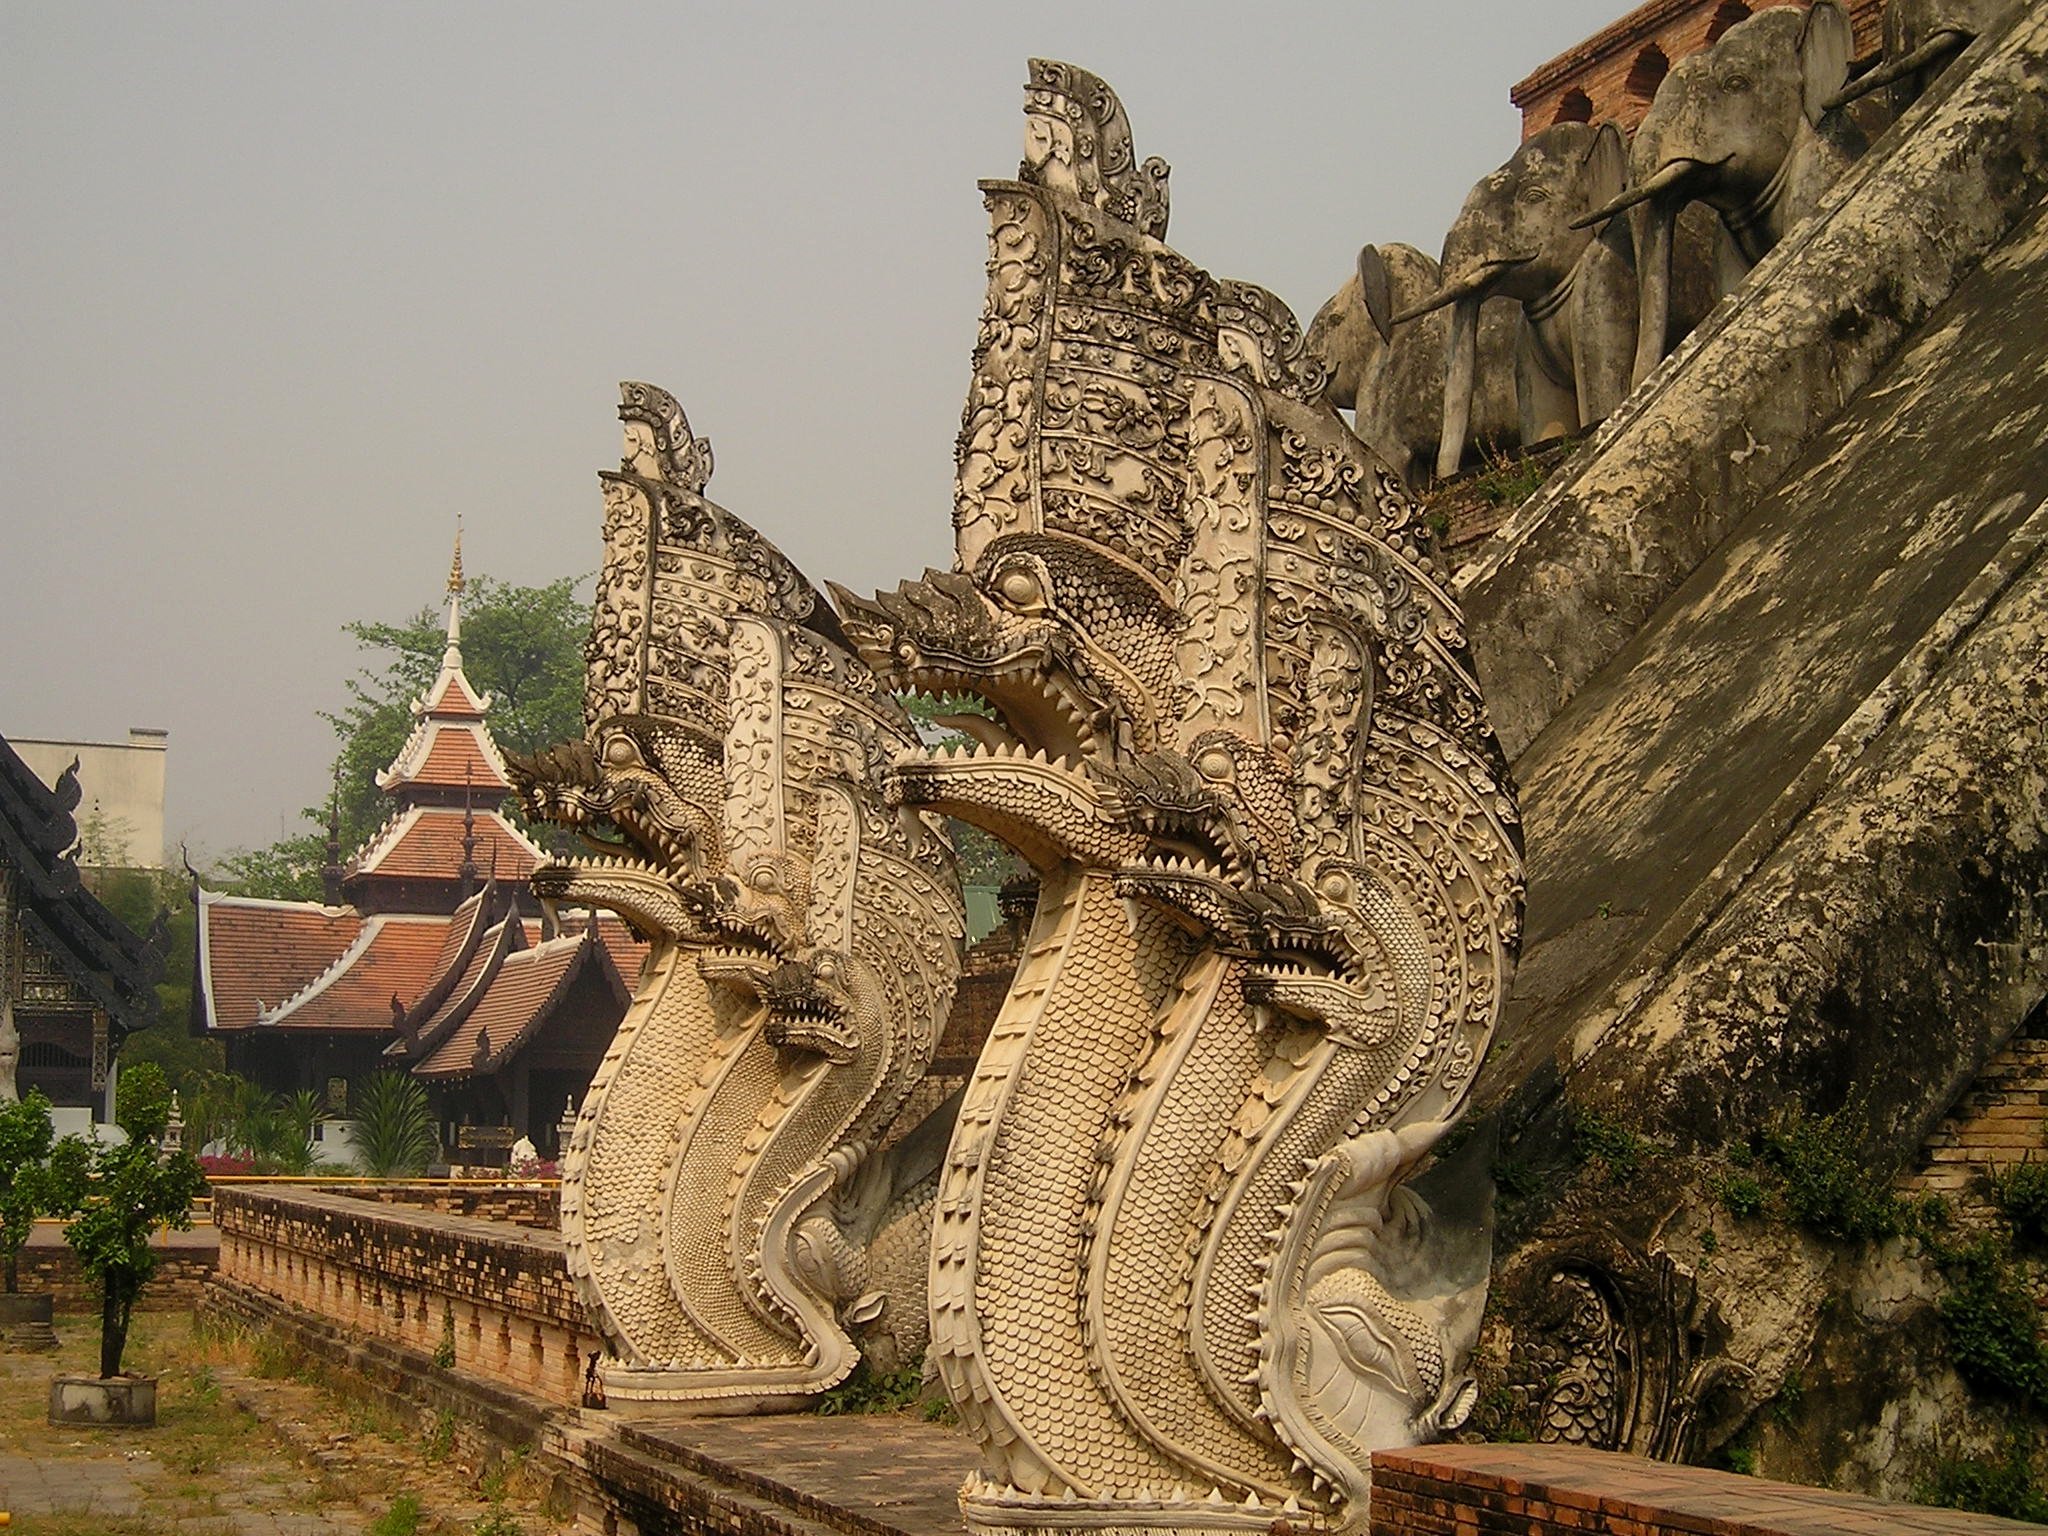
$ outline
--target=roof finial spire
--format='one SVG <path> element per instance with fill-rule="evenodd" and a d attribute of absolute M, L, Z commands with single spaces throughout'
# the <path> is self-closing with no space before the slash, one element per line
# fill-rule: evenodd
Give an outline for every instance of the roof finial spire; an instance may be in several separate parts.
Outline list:
<path fill-rule="evenodd" d="M 448 604 L 447 635 L 448 649 L 451 654 L 457 653 L 459 644 L 460 612 L 461 598 L 466 586 L 461 552 L 462 530 L 461 514 L 458 513 L 453 555 L 447 584 Z"/>

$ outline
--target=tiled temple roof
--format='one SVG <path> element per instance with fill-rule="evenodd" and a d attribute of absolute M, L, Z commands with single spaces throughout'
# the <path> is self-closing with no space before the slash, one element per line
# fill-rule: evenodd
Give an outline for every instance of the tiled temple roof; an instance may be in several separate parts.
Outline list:
<path fill-rule="evenodd" d="M 366 920 L 352 909 L 325 907 L 317 903 L 263 900 L 199 891 L 197 903 L 197 959 L 195 995 L 201 1026 L 216 1030 L 240 1030 L 257 1024 L 260 1018 L 321 977 L 359 939 Z"/>
<path fill-rule="evenodd" d="M 517 1052 L 564 998 L 580 973 L 594 965 L 604 972 L 622 1012 L 628 995 L 602 943 L 591 933 L 559 937 L 505 956 L 487 991 L 413 1070 L 423 1078 L 450 1078 L 492 1072 Z"/>
<path fill-rule="evenodd" d="M 361 850 L 349 872 L 351 882 L 362 877 L 456 879 L 463 861 L 464 837 L 475 837 L 473 861 L 478 877 L 493 876 L 501 882 L 524 880 L 547 855 L 497 810 L 477 810 L 466 817 L 461 807 L 416 805 L 393 816 Z"/>

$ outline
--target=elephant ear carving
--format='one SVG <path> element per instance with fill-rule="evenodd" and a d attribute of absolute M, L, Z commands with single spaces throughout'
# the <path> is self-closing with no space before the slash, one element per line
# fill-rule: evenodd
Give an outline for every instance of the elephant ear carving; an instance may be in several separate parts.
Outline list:
<path fill-rule="evenodd" d="M 1627 152 L 1618 129 L 1610 122 L 1599 125 L 1580 163 L 1575 190 L 1577 207 L 1582 210 L 1600 209 L 1621 195 L 1625 187 L 1628 171 Z"/>
<path fill-rule="evenodd" d="M 1803 109 L 1809 123 L 1817 126 L 1827 110 L 1827 103 L 1846 83 L 1853 50 L 1853 27 L 1846 11 L 1834 0 L 1816 0 L 1806 13 L 1797 45 L 1802 74 Z"/>
<path fill-rule="evenodd" d="M 1391 279 L 1384 256 L 1376 245 L 1366 244 L 1358 251 L 1357 270 L 1363 301 L 1369 317 L 1384 342 L 1391 342 L 1393 309 Z"/>

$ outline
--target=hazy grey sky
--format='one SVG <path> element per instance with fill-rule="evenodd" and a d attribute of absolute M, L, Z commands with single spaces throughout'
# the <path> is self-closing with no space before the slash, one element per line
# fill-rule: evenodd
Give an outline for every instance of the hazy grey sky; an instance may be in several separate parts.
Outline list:
<path fill-rule="evenodd" d="M 1275 289 L 1307 320 L 1367 240 L 1407 240 L 1434 252 L 1467 187 L 1517 144 L 1509 84 L 1626 9 L 1625 0 L 1354 0 L 1350 5 L 924 4 L 913 5 L 123 4 L 0 2 L 0 284 L 6 320 L 0 423 L 0 734 L 120 740 L 131 724 L 170 729 L 168 833 L 210 854 L 270 840 L 298 807 L 321 798 L 334 742 L 315 710 L 338 705 L 356 654 L 339 629 L 349 618 L 399 618 L 438 596 L 459 511 L 469 570 L 532 583 L 596 565 L 599 469 L 616 463 L 615 381 L 639 377 L 671 388 L 718 455 L 712 494 L 776 539 L 809 574 L 865 589 L 950 559 L 950 460 L 981 297 L 985 225 L 975 181 L 1016 170 L 1026 57 L 1063 57 L 1105 77 L 1125 101 L 1139 152 L 1173 164 L 1171 243 L 1211 270 Z"/>

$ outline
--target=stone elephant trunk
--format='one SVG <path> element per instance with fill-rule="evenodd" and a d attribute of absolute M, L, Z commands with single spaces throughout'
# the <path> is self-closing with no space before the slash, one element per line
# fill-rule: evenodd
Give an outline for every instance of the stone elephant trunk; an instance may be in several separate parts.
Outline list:
<path fill-rule="evenodd" d="M 1729 29 L 1711 48 L 1679 61 L 1665 78 L 1629 149 L 1630 187 L 1573 220 L 1588 229 L 1637 207 L 1639 302 L 1632 380 L 1640 383 L 1665 356 L 1671 308 L 1673 231 L 1682 209 L 1694 200 L 1712 205 L 1724 230 L 1716 261 L 1716 287 L 1725 295 L 1817 202 L 1824 191 L 1865 147 L 1860 132 L 1830 105 L 1846 80 L 1853 43 L 1851 22 L 1837 0 L 1817 0 L 1810 10 L 1775 7 Z"/>
<path fill-rule="evenodd" d="M 1957 54 L 2016 7 L 2017 0 L 1890 0 L 1884 15 L 1885 58 L 1882 63 L 1834 93 L 1823 105 L 1833 111 L 1882 89 L 1891 88 L 1894 116 L 1909 107 Z"/>
<path fill-rule="evenodd" d="M 1404 243 L 1363 245 L 1353 275 L 1319 310 L 1307 333 L 1306 348 L 1328 373 L 1322 402 L 1354 413 L 1356 435 L 1411 485 L 1422 483 L 1435 471 L 1443 438 L 1444 377 L 1450 337 L 1450 316 L 1440 309 L 1395 330 L 1393 316 L 1416 305 L 1441 287 L 1442 273 L 1436 259 Z M 1473 395 L 1464 440 L 1507 448 L 1520 441 L 1520 422 L 1513 391 L 1512 361 L 1518 310 L 1511 300 L 1499 299 L 1480 303 Z"/>
<path fill-rule="evenodd" d="M 1515 390 L 1522 441 L 1530 443 L 1580 430 L 1607 416 L 1626 392 L 1637 313 L 1629 231 L 1613 219 L 1596 231 L 1589 214 L 1621 193 L 1627 159 L 1619 135 L 1611 125 L 1558 124 L 1531 137 L 1507 163 L 1473 187 L 1444 242 L 1441 283 L 1435 292 L 1392 316 L 1397 327 L 1440 310 L 1450 309 L 1439 474 L 1455 473 L 1469 428 L 1479 359 L 1480 307 L 1490 297 L 1513 299 L 1521 308 L 1514 351 Z"/>

